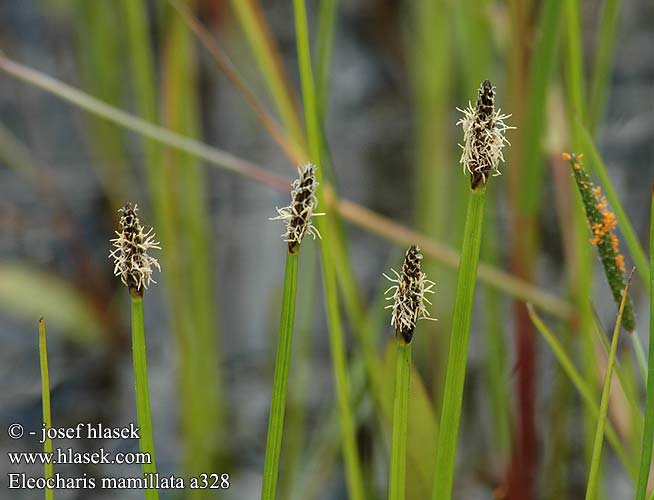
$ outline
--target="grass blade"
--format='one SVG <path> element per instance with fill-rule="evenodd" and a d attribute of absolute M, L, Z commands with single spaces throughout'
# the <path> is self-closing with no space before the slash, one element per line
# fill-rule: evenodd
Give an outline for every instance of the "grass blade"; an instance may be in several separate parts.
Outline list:
<path fill-rule="evenodd" d="M 234 87 L 241 95 L 270 135 L 277 143 L 288 158 L 295 164 L 300 164 L 305 155 L 301 148 L 269 113 L 239 73 L 235 66 L 210 33 L 193 15 L 189 8 L 175 0 L 168 0 L 187 26 L 195 35 L 212 57 L 219 68 Z"/>
<path fill-rule="evenodd" d="M 317 104 L 319 116 L 323 119 L 326 117 L 326 112 L 329 95 L 329 82 L 332 57 L 334 30 L 338 0 L 321 0 L 319 5 L 318 24 L 318 30 L 316 46 L 316 92 Z"/>
<path fill-rule="evenodd" d="M 534 325 L 548 344 L 566 374 L 581 396 L 586 406 L 595 418 L 599 418 L 599 407 L 593 395 L 593 392 L 582 376 L 577 370 L 561 344 L 552 332 L 549 330 L 530 304 L 528 308 L 529 315 Z M 607 439 L 613 448 L 631 477 L 635 480 L 637 473 L 636 464 L 630 459 L 625 450 L 623 445 L 613 427 L 610 423 L 607 423 L 606 433 Z"/>
<path fill-rule="evenodd" d="M 149 455 L 151 463 L 142 465 L 142 474 L 157 474 L 155 454 L 150 399 L 147 365 L 146 343 L 145 338 L 143 310 L 143 299 L 137 294 L 131 294 L 132 344 L 136 401 L 138 425 L 140 429 L 139 447 L 141 452 Z M 159 494 L 157 489 L 144 489 L 146 500 L 159 500 Z"/>
<path fill-rule="evenodd" d="M 288 377 L 291 356 L 295 314 L 295 307 L 297 284 L 298 252 L 293 253 L 287 252 L 280 326 L 280 331 L 276 358 L 272 396 L 269 419 L 262 490 L 261 496 L 262 500 L 275 500 L 276 494 L 285 412 Z"/>
<path fill-rule="evenodd" d="M 356 442 L 354 417 L 350 397 L 350 385 L 348 377 L 344 337 L 339 303 L 335 267 L 329 251 L 333 225 L 324 218 L 318 218 L 317 225 L 323 237 L 321 244 L 321 258 L 329 335 L 338 404 L 339 405 L 343 452 L 346 472 L 346 479 L 350 500 L 361 500 L 365 498 L 361 466 Z M 304 0 L 293 0 L 298 58 L 308 143 L 310 157 L 320 165 L 322 162 L 321 133 L 310 52 L 309 35 Z M 318 199 L 324 202 L 326 185 L 320 185 L 317 193 Z M 322 184 L 322 171 L 317 169 L 317 181 Z M 326 203 L 328 212 L 332 203 Z M 329 196 L 330 202 L 334 196 Z"/>
<path fill-rule="evenodd" d="M 606 370 L 605 377 L 600 406 L 591 465 L 585 498 L 588 500 L 595 500 L 597 494 L 599 479 L 599 471 L 603 446 L 608 410 L 611 385 L 616 358 L 617 348 L 623 313 L 624 311 L 633 272 L 632 270 L 623 293 L 623 295 L 614 329 Z"/>
<path fill-rule="evenodd" d="M 316 310 L 316 284 L 318 269 L 317 248 L 313 245 L 306 245 L 303 250 L 297 266 L 302 266 L 303 272 L 298 278 L 298 284 L 304 291 L 297 300 L 296 307 L 298 311 L 297 324 L 296 328 L 298 333 L 293 347 L 294 367 L 294 375 L 289 381 L 287 409 L 285 419 L 285 431 L 282 452 L 283 457 L 279 489 L 280 498 L 291 500 L 293 493 L 293 488 L 302 470 L 308 437 L 308 409 L 306 403 L 309 397 L 311 385 L 310 373 L 313 366 L 311 356 L 314 341 L 313 330 L 313 322 Z"/>
<path fill-rule="evenodd" d="M 296 103 L 289 83 L 285 73 L 282 60 L 269 29 L 266 23 L 258 0 L 232 0 L 231 5 L 239 20 L 250 45 L 273 100 L 277 107 L 281 120 L 285 127 L 298 144 L 304 144 L 304 137 Z"/>
<path fill-rule="evenodd" d="M 528 98 L 525 117 L 523 145 L 525 170 L 520 192 L 520 205 L 525 212 L 534 215 L 540 210 L 541 193 L 543 182 L 542 140 L 546 122 L 545 117 L 546 112 L 547 94 L 554 66 L 560 22 L 561 0 L 554 0 L 542 3 L 542 11 L 539 16 L 538 33 L 532 55 Z"/>
<path fill-rule="evenodd" d="M 463 394 L 473 304 L 482 231 L 485 196 L 485 188 L 470 191 L 459 271 L 446 376 L 440 427 L 448 431 L 439 433 L 433 491 L 432 496 L 433 500 L 446 500 L 452 498 L 452 492 L 455 460 Z"/>
<path fill-rule="evenodd" d="M 600 124 L 605 106 L 607 90 L 609 85 L 611 65 L 613 58 L 614 48 L 620 17 L 621 0 L 604 0 L 599 27 L 596 37 L 597 47 L 594 58 L 593 71 L 591 86 L 588 122 L 590 131 L 595 132 Z"/>
<path fill-rule="evenodd" d="M 46 430 L 49 430 L 52 426 L 50 399 L 50 388 L 48 362 L 47 352 L 46 329 L 45 321 L 42 317 L 39 321 L 39 346 L 42 392 L 42 399 L 43 421 Z M 44 476 L 46 480 L 53 477 L 53 473 L 54 467 L 52 463 L 46 463 L 44 467 Z M 53 452 L 52 441 L 50 438 L 46 438 L 44 444 L 44 452 L 49 454 Z M 54 496 L 54 489 L 45 488 L 45 500 L 53 500 Z"/>
<path fill-rule="evenodd" d="M 397 347 L 395 392 L 393 412 L 391 456 L 390 466 L 389 489 L 388 500 L 404 500 L 406 491 L 406 466 L 409 396 L 411 364 L 411 344 L 404 341 L 400 335 L 396 339 Z"/>
<path fill-rule="evenodd" d="M 635 499 L 640 500 L 645 499 L 650 471 L 652 451 L 654 444 L 654 187 L 653 187 L 650 222 L 650 315 L 649 352 L 647 382 L 645 410 L 645 422 L 642 443 L 642 447 L 637 487 Z"/>

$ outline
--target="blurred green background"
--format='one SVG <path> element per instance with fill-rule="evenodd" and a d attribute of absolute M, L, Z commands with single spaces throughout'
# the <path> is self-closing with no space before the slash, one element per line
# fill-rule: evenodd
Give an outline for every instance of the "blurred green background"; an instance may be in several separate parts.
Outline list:
<path fill-rule="evenodd" d="M 291 0 L 200 0 L 174 5 L 162 0 L 6 0 L 0 4 L 0 170 L 0 425 L 41 426 L 37 320 L 43 314 L 48 322 L 53 422 L 59 426 L 98 421 L 120 426 L 135 419 L 129 338 L 128 294 L 112 274 L 108 242 L 117 226 L 117 208 L 127 201 L 138 202 L 144 224 L 154 227 L 161 242 L 159 284 L 148 291 L 145 301 L 153 414 L 159 469 L 163 473 L 229 472 L 232 485 L 228 492 L 165 492 L 161 498 L 259 498 L 285 253 L 281 225 L 267 220 L 288 201 L 284 186 L 291 180 L 305 142 Z M 385 498 L 390 433 L 383 403 L 393 395 L 384 347 L 392 332 L 379 296 L 387 286 L 380 274 L 392 265 L 398 270 L 405 247 L 418 237 L 425 254 L 425 271 L 438 284 L 432 312 L 439 322 L 421 324 L 416 334 L 409 445 L 409 498 L 422 499 L 429 493 L 456 275 L 453 264 L 461 238 L 468 184 L 459 164 L 461 134 L 455 123 L 485 77 L 496 86 L 498 106 L 512 118 L 503 176 L 491 179 L 475 311 L 456 480 L 456 499 L 574 499 L 583 495 L 595 423 L 526 314 L 525 299 L 541 309 L 599 399 L 603 359 L 593 341 L 593 308 L 608 331 L 617 313 L 588 237 L 563 151 L 582 151 L 578 124 L 589 130 L 642 245 L 646 240 L 654 155 L 654 4 L 645 0 L 508 0 L 308 0 L 308 9 L 325 163 L 320 166 L 341 197 L 342 248 L 335 258 L 344 314 L 358 443 L 370 498 Z M 280 485 L 280 499 L 346 498 L 316 243 L 310 242 L 302 253 L 298 310 Z M 617 395 L 611 409 L 613 422 L 630 456 L 639 454 L 638 414 Z M 611 449 L 605 453 L 603 499 L 630 499 L 633 483 Z M 59 82 L 41 90 L 38 76 L 10 65 L 11 59 L 129 113 L 120 126 L 110 110 L 74 97 L 66 102 Z M 62 467 L 70 475 L 138 475 L 138 466 Z M 56 492 L 56 498 L 141 498 L 139 491 Z M 639 280 L 632 290 L 639 324 L 647 325 L 646 287 Z M 137 117 L 199 142 L 182 143 L 158 129 L 149 135 Z M 34 498 L 34 492 L 1 490 L 0 498 Z M 1 433 L 2 457 L 18 446 Z M 634 395 L 642 392 L 636 369 L 629 378 Z M 620 362 L 633 367 L 632 353 L 625 344 Z M 18 470 L 0 457 L 1 474 Z M 99 443 L 61 443 L 55 445 L 95 448 Z M 38 443 L 20 442 L 21 450 L 38 450 Z M 635 261 L 623 241 L 628 268 Z"/>

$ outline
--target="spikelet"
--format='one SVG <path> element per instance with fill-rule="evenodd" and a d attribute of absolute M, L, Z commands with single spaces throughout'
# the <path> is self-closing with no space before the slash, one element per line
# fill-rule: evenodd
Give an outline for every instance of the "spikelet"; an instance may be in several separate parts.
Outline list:
<path fill-rule="evenodd" d="M 464 133 L 464 144 L 460 146 L 463 151 L 460 159 L 464 172 L 470 174 L 471 188 L 474 190 L 481 185 L 485 185 L 489 176 L 500 176 L 499 163 L 504 162 L 503 147 L 510 144 L 505 135 L 506 130 L 516 128 L 507 125 L 504 121 L 511 116 L 494 109 L 495 91 L 490 81 L 486 80 L 480 86 L 477 102 L 474 108 L 469 101 L 467 109 L 456 108 L 464 115 L 456 124 L 462 126 Z"/>
<path fill-rule="evenodd" d="M 385 308 L 392 309 L 391 326 L 395 327 L 396 334 L 402 336 L 406 343 L 411 343 L 417 320 L 428 319 L 433 320 L 426 308 L 425 303 L 432 304 L 425 296 L 426 293 L 433 293 L 434 282 L 427 279 L 425 274 L 421 270 L 421 261 L 423 257 L 417 245 L 412 245 L 406 252 L 401 275 L 392 269 L 395 279 L 383 274 L 386 278 L 394 284 L 385 291 L 386 299 L 394 302 Z"/>
<path fill-rule="evenodd" d="M 321 216 L 326 214 L 314 212 L 318 204 L 316 190 L 319 184 L 316 180 L 315 174 L 316 166 L 308 162 L 303 168 L 298 168 L 298 178 L 293 181 L 291 193 L 291 203 L 288 207 L 276 208 L 278 215 L 268 220 L 286 220 L 286 231 L 282 236 L 288 244 L 289 253 L 294 253 L 295 249 L 300 245 L 305 235 L 309 234 L 314 238 L 321 238 L 320 233 L 311 220 L 313 216 Z"/>
<path fill-rule="evenodd" d="M 601 187 L 593 184 L 582 164 L 583 154 L 563 153 L 562 158 L 570 163 L 573 175 L 581 196 L 591 234 L 590 243 L 598 249 L 598 253 L 610 288 L 615 301 L 619 308 L 625 286 L 624 275 L 626 271 L 625 260 L 620 251 L 619 240 L 615 232 L 618 224 L 614 213 L 609 210 L 607 199 L 602 193 Z M 623 313 L 622 324 L 626 331 L 633 331 L 635 327 L 635 319 L 631 300 L 628 296 Z"/>
<path fill-rule="evenodd" d="M 159 243 L 155 240 L 155 236 L 152 228 L 146 231 L 142 227 L 137 214 L 138 208 L 136 204 L 127 203 L 119 210 L 121 214 L 120 223 L 121 230 L 116 232 L 117 238 L 110 240 L 114 249 L 110 252 L 109 257 L 115 260 L 114 275 L 120 277 L 122 283 L 127 286 L 131 294 L 143 295 L 144 291 L 150 283 L 156 283 L 152 278 L 154 268 L 161 270 L 158 261 L 147 253 L 150 249 L 160 249 Z"/>

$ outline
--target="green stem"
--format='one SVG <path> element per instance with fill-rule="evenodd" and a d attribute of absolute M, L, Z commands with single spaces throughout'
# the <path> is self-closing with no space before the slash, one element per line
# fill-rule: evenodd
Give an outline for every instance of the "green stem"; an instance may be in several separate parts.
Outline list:
<path fill-rule="evenodd" d="M 275 500 L 280 459 L 286 401 L 289 368 L 291 359 L 297 285 L 298 251 L 287 255 L 279 338 L 276 358 L 272 396 L 269 419 L 262 490 L 261 496 L 262 500 Z"/>
<path fill-rule="evenodd" d="M 621 0 L 604 0 L 599 26 L 596 37 L 596 50 L 594 58 L 589 108 L 589 128 L 592 133 L 596 132 L 597 128 L 601 121 L 610 80 L 610 73 L 613 60 L 614 49 L 620 18 Z"/>
<path fill-rule="evenodd" d="M 646 383 L 647 379 L 648 364 L 644 349 L 641 342 L 637 331 L 630 332 L 632 344 L 643 381 Z"/>
<path fill-rule="evenodd" d="M 147 359 L 143 312 L 143 299 L 136 293 L 132 293 L 131 298 L 132 334 L 132 346 L 138 427 L 140 428 L 140 438 L 139 443 L 141 452 L 148 454 L 151 463 L 142 465 L 142 474 L 156 474 L 157 470 L 156 465 L 151 413 L 147 365 Z M 157 489 L 145 489 L 145 500 L 159 500 L 159 494 Z"/>
<path fill-rule="evenodd" d="M 343 452 L 348 492 L 351 500 L 361 500 L 365 499 L 360 460 L 357 447 L 355 431 L 356 427 L 350 397 L 350 384 L 347 369 L 345 342 L 338 296 L 336 277 L 336 271 L 330 250 L 330 238 L 337 236 L 332 234 L 332 226 L 326 218 L 318 218 L 316 223 L 323 237 L 321 243 L 321 258 L 327 319 L 335 382 L 335 386 L 339 409 Z M 298 58 L 307 133 L 307 139 L 310 157 L 315 162 L 321 164 L 321 131 L 311 59 L 305 0 L 293 0 Z M 322 170 L 317 168 L 316 178 L 320 184 L 317 192 L 317 196 L 321 204 L 325 204 L 328 212 L 331 208 L 325 201 L 325 192 L 326 184 L 322 182 Z"/>
<path fill-rule="evenodd" d="M 647 378 L 646 400 L 645 407 L 645 421 L 643 434 L 639 473 L 635 500 L 645 500 L 650 470 L 651 460 L 654 443 L 654 192 L 653 194 L 651 208 L 650 233 L 650 322 L 649 345 L 649 360 Z M 651 497 L 654 498 L 654 490 Z"/>
<path fill-rule="evenodd" d="M 630 283 L 631 276 L 625 288 L 619 310 L 613 334 L 606 370 L 599 412 L 592 457 L 586 494 L 586 500 L 595 500 L 597 494 L 601 459 L 608 409 L 611 385 L 615 363 L 620 329 Z"/>
<path fill-rule="evenodd" d="M 641 414 L 637 397 L 636 383 L 629 367 L 622 366 L 619 360 L 618 360 L 614 369 L 617 376 L 619 384 L 629 404 L 630 409 L 630 413 L 638 415 L 638 421 L 635 428 L 641 429 L 643 424 L 642 414 Z M 602 327 L 596 315 L 594 313 L 593 318 L 595 322 L 595 336 L 599 341 L 607 359 L 610 351 L 610 343 L 608 339 L 608 335 Z M 591 340 L 587 347 L 594 350 L 594 344 Z M 596 369 L 593 372 L 593 380 L 595 377 Z M 593 367 L 596 368 L 596 362 L 594 362 Z"/>
<path fill-rule="evenodd" d="M 280 54 L 269 28 L 261 11 L 261 7 L 258 0 L 232 0 L 231 4 L 249 43 L 267 87 L 276 106 L 282 122 L 298 144 L 302 144 L 304 140 L 301 124 L 290 84 L 286 76 Z"/>
<path fill-rule="evenodd" d="M 45 320 L 42 317 L 39 322 L 39 347 L 42 389 L 42 400 L 43 420 L 46 430 L 52 427 L 50 399 L 50 391 L 49 374 L 47 353 L 46 330 Z M 53 477 L 53 463 L 46 463 L 44 467 L 45 479 Z M 52 453 L 52 439 L 46 438 L 44 445 L 44 453 Z M 54 496 L 53 490 L 49 488 L 45 488 L 45 500 L 53 500 Z"/>
<path fill-rule="evenodd" d="M 296 301 L 296 307 L 298 311 L 296 328 L 298 332 L 293 349 L 294 363 L 294 375 L 289 381 L 285 422 L 286 429 L 282 451 L 284 457 L 282 467 L 284 472 L 280 478 L 279 491 L 280 498 L 289 499 L 293 498 L 293 488 L 297 477 L 303 473 L 304 455 L 307 442 L 307 406 L 305 402 L 309 396 L 311 365 L 311 355 L 314 338 L 312 334 L 313 323 L 315 314 L 316 282 L 318 266 L 317 249 L 314 245 L 306 245 L 302 251 L 302 255 L 299 259 L 298 266 L 302 266 L 303 272 L 298 278 L 298 284 L 304 291 Z"/>
<path fill-rule="evenodd" d="M 316 87 L 317 105 L 320 117 L 325 118 L 328 98 L 330 70 L 332 57 L 334 30 L 338 0 L 321 0 L 319 8 L 318 21 L 318 32 L 316 48 Z"/>
<path fill-rule="evenodd" d="M 433 500 L 447 500 L 452 498 L 452 491 L 458 432 L 460 421 L 472 312 L 482 231 L 485 196 L 485 187 L 470 192 L 458 278 L 452 326 L 440 427 L 447 432 L 439 432 L 436 460 L 436 466 L 432 496 Z"/>
<path fill-rule="evenodd" d="M 389 489 L 388 500 L 404 500 L 406 490 L 406 467 L 409 393 L 411 365 L 411 344 L 406 342 L 399 335 L 396 340 L 397 346 L 395 391 L 392 426 L 392 441 L 390 467 Z"/>
<path fill-rule="evenodd" d="M 582 375 L 578 372 L 570 358 L 561 344 L 550 330 L 546 326 L 534 310 L 532 305 L 528 305 L 528 312 L 533 323 L 546 341 L 566 374 L 579 393 L 594 418 L 598 418 L 599 414 L 599 408 L 593 394 L 593 390 L 585 381 Z M 621 442 L 617 434 L 609 422 L 606 431 L 607 438 L 625 467 L 631 477 L 635 479 L 637 471 L 634 464 L 627 455 Z"/>

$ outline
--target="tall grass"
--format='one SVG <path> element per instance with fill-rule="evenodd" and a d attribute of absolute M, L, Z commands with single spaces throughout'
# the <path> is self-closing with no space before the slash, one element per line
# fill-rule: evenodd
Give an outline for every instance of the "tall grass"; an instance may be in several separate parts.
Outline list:
<path fill-rule="evenodd" d="M 623 313 L 629 296 L 628 294 L 631 281 L 631 275 L 630 275 L 623 293 L 623 297 L 621 302 L 613 334 L 606 370 L 601 400 L 600 405 L 590 470 L 588 478 L 585 500 L 595 500 L 597 495 L 599 478 L 599 470 L 602 452 L 607 418 L 610 393 L 616 357 L 619 336 Z"/>
<path fill-rule="evenodd" d="M 46 327 L 44 318 L 39 319 L 39 348 L 41 376 L 42 394 L 42 402 L 43 422 L 44 428 L 47 432 L 52 426 L 50 399 L 50 384 L 47 349 Z M 53 463 L 49 462 L 44 464 L 44 478 L 47 480 L 53 477 L 54 473 L 54 467 Z M 52 453 L 53 449 L 51 437 L 46 437 L 44 444 L 44 453 Z M 54 496 L 54 490 L 46 487 L 45 490 L 45 500 L 53 500 Z"/>
<path fill-rule="evenodd" d="M 472 317 L 477 267 L 481 242 L 485 197 L 485 186 L 480 189 L 470 191 L 462 249 L 462 255 L 457 284 L 452 329 L 443 397 L 443 406 L 439 426 L 447 431 L 439 433 L 437 446 L 436 463 L 432 496 L 433 500 L 446 500 L 452 497 L 453 480 L 465 376 L 467 364 L 468 346 Z"/>
<path fill-rule="evenodd" d="M 152 419 L 148 375 L 146 346 L 143 311 L 143 297 L 136 294 L 131 294 L 131 301 L 132 345 L 134 376 L 138 426 L 140 430 L 139 448 L 142 453 L 146 453 L 149 457 L 149 462 L 142 465 L 143 474 L 157 474 Z M 156 488 L 149 488 L 145 490 L 145 500 L 159 500 L 159 493 Z"/>
<path fill-rule="evenodd" d="M 262 500 L 274 500 L 276 493 L 282 441 L 287 388 L 293 337 L 297 283 L 298 253 L 288 252 L 286 258 L 286 266 L 284 282 L 280 330 L 275 367 L 272 398 L 269 418 L 262 491 L 261 496 Z"/>
<path fill-rule="evenodd" d="M 343 451 L 349 496 L 353 500 L 361 500 L 365 497 L 359 453 L 356 443 L 355 426 L 350 398 L 350 386 L 347 368 L 344 338 L 334 264 L 330 254 L 329 243 L 332 237 L 332 227 L 327 217 L 318 221 L 318 227 L 323 236 L 321 244 L 321 260 L 327 319 L 337 398 L 339 409 Z M 317 163 L 322 164 L 321 132 L 311 60 L 306 10 L 304 0 L 293 0 L 297 48 L 309 154 Z M 318 189 L 317 196 L 329 212 L 331 204 L 326 202 L 325 191 L 326 187 L 322 185 Z M 323 184 L 321 172 L 319 168 L 316 176 L 319 183 Z"/>
<path fill-rule="evenodd" d="M 652 197 L 652 201 L 650 213 L 650 237 L 649 241 L 650 245 L 650 297 L 650 320 L 649 343 L 648 368 L 646 383 L 645 422 L 642 439 L 642 446 L 638 479 L 635 500 L 644 500 L 647 492 L 648 481 L 650 474 L 650 468 L 652 457 L 652 450 L 654 446 L 654 188 L 653 186 Z"/>
<path fill-rule="evenodd" d="M 388 499 L 391 500 L 404 500 L 406 492 L 406 470 L 409 393 L 411 366 L 411 343 L 407 343 L 401 336 L 397 336 L 396 341 L 397 346 L 396 363 L 395 390 L 393 413 L 393 422 Z"/>

